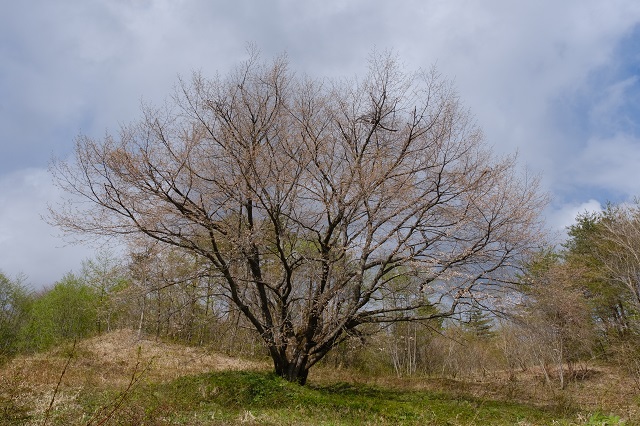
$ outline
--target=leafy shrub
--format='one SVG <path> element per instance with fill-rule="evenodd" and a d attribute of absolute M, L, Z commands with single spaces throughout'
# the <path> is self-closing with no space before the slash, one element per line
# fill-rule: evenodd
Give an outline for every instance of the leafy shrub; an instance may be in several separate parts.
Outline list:
<path fill-rule="evenodd" d="M 50 289 L 45 291 L 35 298 L 32 305 L 31 314 L 28 322 L 21 332 L 21 341 L 24 349 L 42 351 L 61 341 L 87 337 L 94 333 L 97 328 L 97 295 L 94 289 L 73 274 L 69 273 L 59 281 Z"/>
<path fill-rule="evenodd" d="M 17 279 L 12 280 L 0 272 L 0 359 L 14 355 L 18 349 L 18 343 L 19 331 L 24 325 L 28 318 L 30 308 L 31 298 L 29 292 L 22 284 L 21 280 Z"/>

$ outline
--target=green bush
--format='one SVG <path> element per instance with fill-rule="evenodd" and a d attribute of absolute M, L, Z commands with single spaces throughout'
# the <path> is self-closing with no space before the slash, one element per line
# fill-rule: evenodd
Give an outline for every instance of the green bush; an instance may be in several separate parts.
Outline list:
<path fill-rule="evenodd" d="M 61 341 L 87 337 L 94 333 L 97 328 L 97 316 L 98 296 L 95 290 L 73 274 L 69 273 L 59 281 L 51 289 L 46 290 L 35 298 L 32 305 L 30 317 L 28 322 L 21 332 L 21 344 L 24 349 L 39 351 L 44 350 Z"/>
<path fill-rule="evenodd" d="M 19 332 L 28 319 L 30 307 L 31 299 L 29 292 L 22 284 L 21 280 L 17 279 L 12 280 L 0 271 L 0 361 L 4 358 L 14 355 L 18 349 L 18 344 Z"/>

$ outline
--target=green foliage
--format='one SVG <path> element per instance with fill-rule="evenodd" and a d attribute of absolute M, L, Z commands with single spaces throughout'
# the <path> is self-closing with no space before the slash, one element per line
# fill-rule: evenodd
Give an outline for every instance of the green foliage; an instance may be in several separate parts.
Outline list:
<path fill-rule="evenodd" d="M 595 242 L 594 238 L 601 230 L 601 226 L 602 214 L 595 212 L 585 212 L 575 217 L 575 224 L 568 227 L 567 232 L 569 238 L 563 245 L 565 252 L 571 255 L 580 255 L 586 258 L 593 254 L 593 246 Z M 596 260 L 591 258 L 590 261 Z"/>
<path fill-rule="evenodd" d="M 31 300 L 31 296 L 20 280 L 12 280 L 0 271 L 0 360 L 5 357 L 13 355 L 17 352 L 19 331 L 26 323 L 29 313 Z"/>
<path fill-rule="evenodd" d="M 98 296 L 93 288 L 74 275 L 70 273 L 59 281 L 50 289 L 45 291 L 34 300 L 29 321 L 21 332 L 22 347 L 27 350 L 44 350 L 61 341 L 86 337 L 96 332 L 97 316 L 97 308 Z"/>
<path fill-rule="evenodd" d="M 611 221 L 614 206 L 609 205 L 603 213 L 584 213 L 576 217 L 576 223 L 568 228 L 568 238 L 563 247 L 562 258 L 568 267 L 574 271 L 574 284 L 581 287 L 586 295 L 589 306 L 593 314 L 604 327 L 604 331 L 609 334 L 613 332 L 619 336 L 628 331 L 629 323 L 630 306 L 628 302 L 630 295 L 628 290 L 609 279 L 604 263 L 609 256 L 614 255 L 617 248 L 604 237 L 605 232 L 604 225 L 607 221 Z"/>

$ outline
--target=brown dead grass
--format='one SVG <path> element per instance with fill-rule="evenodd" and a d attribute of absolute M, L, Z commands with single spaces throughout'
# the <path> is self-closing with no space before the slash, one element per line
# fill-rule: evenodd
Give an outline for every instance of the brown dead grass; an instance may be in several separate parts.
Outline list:
<path fill-rule="evenodd" d="M 69 367 L 62 378 L 59 392 L 55 396 L 54 407 L 71 405 L 79 392 L 84 389 L 96 390 L 109 388 L 125 389 L 133 375 L 140 375 L 145 381 L 156 382 L 168 381 L 183 376 L 212 371 L 229 370 L 268 369 L 270 364 L 233 358 L 211 352 L 204 348 L 197 348 L 163 342 L 145 338 L 139 339 L 137 333 L 127 329 L 117 331 L 79 342 L 71 355 L 71 345 L 60 347 L 52 351 L 28 356 L 18 356 L 0 368 L 0 406 L 9 406 L 13 410 L 23 409 L 30 414 L 40 418 L 49 405 L 66 362 L 72 357 Z"/>
<path fill-rule="evenodd" d="M 64 384 L 72 386 L 93 385 L 119 386 L 127 383 L 134 372 L 146 369 L 145 376 L 153 382 L 171 380 L 181 376 L 211 371 L 228 370 L 261 369 L 268 368 L 269 364 L 233 358 L 210 352 L 204 348 L 195 348 L 137 337 L 137 333 L 127 329 L 116 331 L 77 343 L 70 367 L 63 380 Z M 64 365 L 70 355 L 70 346 L 65 346 L 51 352 L 15 358 L 0 370 L 1 377 L 20 377 L 23 383 L 48 386 L 57 383 Z"/>
<path fill-rule="evenodd" d="M 120 330 L 88 340 L 79 345 L 79 350 L 84 352 L 82 358 L 89 368 L 95 368 L 97 363 L 100 367 L 101 372 L 100 379 L 107 382 L 130 371 L 138 364 L 142 366 L 149 366 L 147 375 L 150 380 L 157 381 L 171 380 L 182 376 L 211 371 L 230 370 L 262 369 L 268 368 L 268 364 L 228 357 L 220 354 L 213 353 L 202 347 L 197 348 L 146 339 L 138 339 L 137 334 L 130 330 Z"/>

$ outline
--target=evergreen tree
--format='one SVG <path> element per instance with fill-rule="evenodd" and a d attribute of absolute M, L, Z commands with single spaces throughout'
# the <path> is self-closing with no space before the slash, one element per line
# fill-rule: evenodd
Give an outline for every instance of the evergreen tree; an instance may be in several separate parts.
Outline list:
<path fill-rule="evenodd" d="M 493 336 L 493 320 L 485 309 L 475 299 L 472 303 L 465 322 L 465 328 L 479 338 L 487 338 Z"/>

